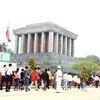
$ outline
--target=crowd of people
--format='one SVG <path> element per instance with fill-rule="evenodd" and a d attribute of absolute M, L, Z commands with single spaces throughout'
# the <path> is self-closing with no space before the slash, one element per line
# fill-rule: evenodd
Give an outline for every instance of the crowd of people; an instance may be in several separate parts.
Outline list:
<path fill-rule="evenodd" d="M 27 65 L 23 70 L 22 68 L 20 72 L 20 70 L 18 67 L 14 73 L 12 70 L 12 64 L 7 65 L 9 66 L 5 65 L 3 66 L 2 73 L 1 71 L 2 77 L 0 86 L 0 90 L 3 90 L 4 81 L 6 84 L 5 92 L 6 90 L 6 92 L 10 92 L 10 90 L 12 87 L 12 83 L 14 80 L 14 91 L 18 91 L 20 89 L 21 91 L 25 90 L 26 92 L 30 91 L 31 88 L 32 90 L 32 86 L 35 85 L 35 90 L 38 91 L 41 86 L 43 90 L 49 89 L 51 84 L 50 84 L 53 79 L 53 83 L 52 85 L 55 90 L 56 88 L 56 93 L 60 93 L 61 85 L 63 85 L 63 88 L 64 90 L 71 89 L 72 83 L 73 81 L 74 83 L 74 87 L 79 89 L 81 88 L 86 91 L 85 86 L 86 88 L 86 82 L 84 81 L 82 76 L 78 75 L 76 75 L 72 76 L 71 73 L 65 73 L 67 72 L 63 73 L 61 70 L 61 66 L 59 65 L 58 64 L 56 72 L 52 75 L 50 71 L 50 69 L 40 69 L 39 67 L 32 69 L 34 70 L 30 73 L 29 74 L 28 67 Z M 88 78 L 88 82 L 90 86 L 91 87 L 94 82 L 97 89 L 98 88 L 98 84 L 100 80 L 98 76 L 96 75 L 97 76 L 90 75 L 89 80 Z"/>

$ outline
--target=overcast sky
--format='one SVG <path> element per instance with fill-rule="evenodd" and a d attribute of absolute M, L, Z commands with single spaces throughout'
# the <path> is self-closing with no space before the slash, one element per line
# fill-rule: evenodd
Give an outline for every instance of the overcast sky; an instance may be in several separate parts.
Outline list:
<path fill-rule="evenodd" d="M 61 26 L 66 28 L 66 29 L 75 33 L 78 34 L 78 37 L 76 41 L 75 42 L 75 56 L 78 57 L 84 57 L 88 55 L 96 55 L 100 57 L 100 49 L 99 45 L 100 41 L 100 0 L 0 0 L 0 42 L 6 41 L 6 36 L 5 34 L 8 23 L 10 23 L 9 28 L 10 26 L 10 34 L 12 42 L 8 44 L 14 51 L 14 36 L 12 32 L 12 30 L 26 25 L 29 24 L 39 23 L 43 22 L 47 22 L 49 21 L 57 24 Z"/>

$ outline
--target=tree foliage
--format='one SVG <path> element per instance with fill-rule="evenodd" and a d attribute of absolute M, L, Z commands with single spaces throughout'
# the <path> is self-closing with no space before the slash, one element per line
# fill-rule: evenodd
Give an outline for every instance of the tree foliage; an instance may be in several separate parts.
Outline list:
<path fill-rule="evenodd" d="M 13 49 L 7 49 L 7 53 L 13 54 L 15 53 L 11 50 Z"/>
<path fill-rule="evenodd" d="M 80 73 L 80 74 L 82 77 L 84 82 L 87 82 L 88 80 L 89 75 L 88 74 L 87 67 L 86 66 L 82 66 Z"/>
<path fill-rule="evenodd" d="M 92 72 L 92 75 L 95 76 L 96 74 L 96 72 Z"/>
<path fill-rule="evenodd" d="M 94 55 L 89 55 L 85 58 L 95 63 L 98 63 L 99 59 L 100 58 Z"/>
<path fill-rule="evenodd" d="M 3 43 L 0 43 L 0 52 L 2 52 L 2 47 L 4 47 L 4 52 L 11 53 L 9 54 L 14 54 L 14 53 L 10 47 L 9 49 L 5 42 L 1 42 Z"/>
<path fill-rule="evenodd" d="M 95 63 L 91 61 L 82 59 L 78 61 L 74 64 L 73 64 L 72 68 L 76 70 L 80 73 L 81 70 L 83 66 L 85 66 L 89 75 L 94 71 L 98 70 L 99 68 L 99 66 Z"/>
<path fill-rule="evenodd" d="M 36 67 L 36 63 L 34 59 L 35 58 L 29 58 L 28 61 L 28 66 L 29 66 L 28 70 L 31 75 L 32 70 Z"/>
<path fill-rule="evenodd" d="M 40 68 L 40 65 L 35 66 L 38 68 Z"/>
<path fill-rule="evenodd" d="M 56 71 L 56 69 L 52 69 L 54 70 L 51 70 L 52 75 L 54 75 Z"/>
<path fill-rule="evenodd" d="M 7 48 L 8 46 L 4 43 L 6 42 L 2 42 L 1 44 L 0 42 L 0 52 L 2 52 L 2 47 L 4 47 L 4 52 L 7 52 Z"/>

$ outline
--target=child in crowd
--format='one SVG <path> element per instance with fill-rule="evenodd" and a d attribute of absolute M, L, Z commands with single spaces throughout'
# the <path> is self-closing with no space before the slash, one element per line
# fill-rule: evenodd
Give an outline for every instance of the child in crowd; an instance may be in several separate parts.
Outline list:
<path fill-rule="evenodd" d="M 86 87 L 86 82 L 83 81 L 82 85 L 83 87 L 82 91 L 83 91 L 87 92 Z"/>

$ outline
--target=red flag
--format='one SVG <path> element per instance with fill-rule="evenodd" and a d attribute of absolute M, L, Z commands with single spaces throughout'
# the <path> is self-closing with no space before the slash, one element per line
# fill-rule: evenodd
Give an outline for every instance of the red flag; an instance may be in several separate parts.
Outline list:
<path fill-rule="evenodd" d="M 8 42 L 11 42 L 9 31 L 9 27 L 7 27 L 6 33 L 6 37 Z"/>

